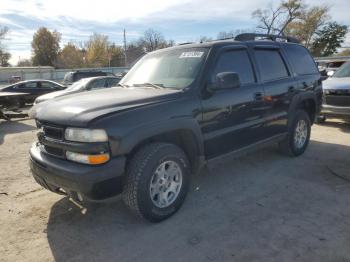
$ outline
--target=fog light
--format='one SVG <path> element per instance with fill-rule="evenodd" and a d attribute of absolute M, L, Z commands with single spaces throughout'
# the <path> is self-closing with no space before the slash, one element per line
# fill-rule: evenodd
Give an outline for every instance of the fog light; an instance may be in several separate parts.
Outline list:
<path fill-rule="evenodd" d="M 78 153 L 67 151 L 66 154 L 67 159 L 72 161 L 87 164 L 96 165 L 105 163 L 109 161 L 110 157 L 108 153 L 104 153 L 100 154 L 89 155 Z"/>

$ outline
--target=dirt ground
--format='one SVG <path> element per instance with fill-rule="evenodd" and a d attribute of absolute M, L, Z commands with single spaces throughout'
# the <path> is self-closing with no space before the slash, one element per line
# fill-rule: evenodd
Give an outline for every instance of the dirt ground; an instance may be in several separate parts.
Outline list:
<path fill-rule="evenodd" d="M 52 193 L 43 189 L 35 183 L 30 174 L 28 166 L 28 150 L 35 138 L 34 122 L 29 120 L 6 122 L 0 120 L 0 261 L 186 261 L 350 261 L 350 125 L 335 121 L 329 122 L 321 126 L 315 125 L 312 130 L 312 140 L 306 153 L 298 158 L 290 158 L 279 154 L 275 147 L 270 147 L 236 158 L 226 158 L 213 163 L 193 179 L 191 190 L 183 207 L 175 216 L 159 224 L 151 224 L 134 217 L 120 201 L 102 204 L 83 214 L 80 209 L 64 197 Z"/>

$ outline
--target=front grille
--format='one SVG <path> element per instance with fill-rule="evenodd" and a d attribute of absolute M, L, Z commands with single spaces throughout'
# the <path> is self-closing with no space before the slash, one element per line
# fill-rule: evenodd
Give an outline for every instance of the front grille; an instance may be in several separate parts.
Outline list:
<path fill-rule="evenodd" d="M 39 142 L 42 146 L 41 145 L 42 152 L 59 158 L 65 158 L 65 152 L 64 150 L 60 148 L 59 143 L 64 140 L 64 128 L 49 123 L 45 123 L 37 121 L 37 126 L 42 128 L 43 132 L 39 133 L 38 134 Z M 45 143 L 46 139 L 51 140 L 51 144 Z M 57 143 L 57 147 L 56 148 L 55 143 Z M 58 140 L 57 142 L 54 140 Z"/>
<path fill-rule="evenodd" d="M 64 129 L 62 128 L 50 126 L 43 126 L 43 130 L 45 137 L 47 137 L 59 140 L 63 140 L 64 136 Z"/>
<path fill-rule="evenodd" d="M 44 148 L 46 152 L 47 153 L 51 155 L 56 156 L 62 158 L 64 157 L 64 150 L 63 150 L 59 148 L 49 146 L 45 145 L 44 144 Z"/>
<path fill-rule="evenodd" d="M 325 104 L 333 106 L 348 107 L 350 107 L 350 90 L 326 90 L 324 93 L 325 100 Z"/>

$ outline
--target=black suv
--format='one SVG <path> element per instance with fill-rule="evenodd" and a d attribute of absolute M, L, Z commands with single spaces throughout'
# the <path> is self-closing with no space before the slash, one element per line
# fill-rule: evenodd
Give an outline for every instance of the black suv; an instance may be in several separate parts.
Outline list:
<path fill-rule="evenodd" d="M 190 176 L 208 161 L 229 153 L 240 151 L 266 143 L 277 142 L 282 150 L 293 156 L 301 155 L 309 144 L 310 128 L 319 112 L 322 98 L 322 89 L 320 75 L 314 61 L 307 50 L 292 39 L 266 35 L 244 34 L 230 40 L 176 46 L 147 54 L 135 65 L 121 81 L 119 87 L 57 98 L 50 103 L 39 104 L 35 112 L 35 116 L 39 129 L 38 140 L 30 150 L 31 168 L 35 180 L 44 187 L 54 192 L 68 195 L 78 201 L 101 200 L 121 193 L 127 206 L 137 214 L 153 222 L 160 221 L 174 214 L 182 205 L 189 187 Z M 257 36 L 264 39 L 256 40 Z"/>

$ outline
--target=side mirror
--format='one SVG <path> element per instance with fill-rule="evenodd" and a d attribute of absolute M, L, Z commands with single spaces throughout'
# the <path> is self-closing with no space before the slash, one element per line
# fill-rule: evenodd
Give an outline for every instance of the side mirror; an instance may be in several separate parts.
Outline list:
<path fill-rule="evenodd" d="M 333 71 L 328 71 L 327 74 L 328 77 L 332 77 L 334 75 L 335 71 L 331 70 Z"/>
<path fill-rule="evenodd" d="M 216 81 L 215 88 L 218 89 L 228 89 L 239 88 L 241 84 L 240 81 L 238 73 L 232 72 L 221 72 L 223 73 L 218 73 L 216 76 Z"/>

